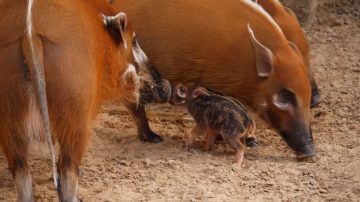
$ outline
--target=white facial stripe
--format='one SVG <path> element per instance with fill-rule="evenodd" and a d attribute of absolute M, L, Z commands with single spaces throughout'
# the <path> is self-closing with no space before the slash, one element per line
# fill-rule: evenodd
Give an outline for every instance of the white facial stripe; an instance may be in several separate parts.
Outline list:
<path fill-rule="evenodd" d="M 136 63 L 141 66 L 145 65 L 149 60 L 148 59 L 148 58 L 144 52 L 140 47 L 138 43 L 138 42 L 135 43 L 137 44 L 133 47 L 132 52 Z"/>
<path fill-rule="evenodd" d="M 134 77 L 132 76 L 136 75 L 136 69 L 134 65 L 133 64 L 129 64 L 126 70 L 123 75 L 124 82 L 125 81 L 130 77 Z"/>
<path fill-rule="evenodd" d="M 138 104 L 140 98 L 139 93 L 138 94 L 141 85 L 140 76 L 137 75 L 135 66 L 133 64 L 129 64 L 126 71 L 125 71 L 123 75 L 123 79 L 124 85 L 130 87 L 134 89 L 132 96 L 134 96 L 137 104 Z"/>
<path fill-rule="evenodd" d="M 279 109 L 285 111 L 289 111 L 291 107 L 292 106 L 288 103 L 284 103 L 280 101 L 277 94 L 276 94 L 272 96 L 273 100 L 273 104 Z"/>
<path fill-rule="evenodd" d="M 270 22 L 282 33 L 282 30 L 270 15 L 258 4 L 250 0 L 243 0 L 245 1 L 241 1 L 245 3 L 262 14 L 266 17 L 267 17 Z"/>
<path fill-rule="evenodd" d="M 137 73 L 136 70 L 135 66 L 133 64 L 129 64 L 126 71 L 124 72 L 123 77 L 123 81 L 126 86 L 131 86 L 135 88 L 135 89 L 139 89 L 141 84 L 140 77 Z"/>

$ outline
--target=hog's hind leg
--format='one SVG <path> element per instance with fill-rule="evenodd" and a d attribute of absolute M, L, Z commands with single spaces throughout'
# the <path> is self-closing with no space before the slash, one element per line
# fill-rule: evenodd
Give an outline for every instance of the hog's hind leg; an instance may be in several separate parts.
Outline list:
<path fill-rule="evenodd" d="M 15 184 L 17 191 L 18 197 L 18 201 L 23 202 L 28 202 L 34 201 L 33 194 L 32 185 L 32 181 L 30 172 L 27 160 L 28 154 L 28 138 L 20 134 L 14 132 L 9 135 L 5 137 L 3 131 L 0 131 L 0 138 L 7 138 L 0 140 L 0 145 L 7 159 L 9 169 L 12 173 Z"/>
<path fill-rule="evenodd" d="M 82 109 L 81 107 L 74 105 L 76 109 L 70 109 L 70 107 L 66 107 L 70 110 L 66 110 L 65 113 L 60 115 L 53 119 L 54 133 L 56 136 L 60 147 L 59 152 L 58 168 L 59 174 L 58 194 L 61 202 L 75 202 L 80 201 L 78 197 L 78 189 L 79 167 L 83 156 L 85 152 L 87 143 L 90 136 L 90 132 L 91 116 L 87 114 L 87 109 Z M 64 118 L 65 117 L 77 117 L 76 119 Z"/>

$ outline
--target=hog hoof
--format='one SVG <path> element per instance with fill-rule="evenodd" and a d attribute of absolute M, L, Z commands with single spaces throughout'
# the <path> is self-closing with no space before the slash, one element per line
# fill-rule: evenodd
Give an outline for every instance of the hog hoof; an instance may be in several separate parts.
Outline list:
<path fill-rule="evenodd" d="M 162 137 L 151 131 L 147 132 L 149 133 L 139 135 L 140 139 L 141 140 L 145 142 L 155 143 L 159 143 L 163 142 L 163 141 Z"/>
<path fill-rule="evenodd" d="M 313 108 L 319 104 L 320 104 L 322 100 L 321 101 L 321 97 L 320 94 L 314 94 L 313 96 L 312 94 L 311 100 L 310 107 Z"/>
<path fill-rule="evenodd" d="M 310 107 L 312 108 L 316 106 L 321 103 L 321 96 L 318 89 L 317 85 L 315 81 L 312 81 L 312 85 L 311 100 Z"/>
<path fill-rule="evenodd" d="M 246 143 L 247 147 L 257 147 L 259 143 L 258 142 L 254 137 L 250 137 L 246 138 Z"/>
<path fill-rule="evenodd" d="M 215 141 L 223 141 L 224 140 L 222 136 L 223 135 L 217 135 Z"/>

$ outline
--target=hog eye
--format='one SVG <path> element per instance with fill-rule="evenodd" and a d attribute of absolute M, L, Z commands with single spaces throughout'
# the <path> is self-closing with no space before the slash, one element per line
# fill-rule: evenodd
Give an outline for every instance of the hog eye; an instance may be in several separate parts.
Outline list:
<path fill-rule="evenodd" d="M 283 89 L 281 89 L 278 93 L 278 98 L 279 102 L 283 103 L 284 104 L 292 104 L 294 107 L 296 103 L 296 98 L 294 93 L 290 90 L 285 88 Z"/>

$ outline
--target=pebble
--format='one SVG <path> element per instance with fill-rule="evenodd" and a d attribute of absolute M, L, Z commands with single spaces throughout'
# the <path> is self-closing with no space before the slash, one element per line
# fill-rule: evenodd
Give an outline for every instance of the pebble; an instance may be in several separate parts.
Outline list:
<path fill-rule="evenodd" d="M 120 160 L 119 163 L 121 165 L 129 167 L 131 164 L 131 162 L 126 160 Z"/>
<path fill-rule="evenodd" d="M 320 188 L 319 193 L 324 194 L 328 193 L 329 192 L 325 189 L 321 189 Z"/>

